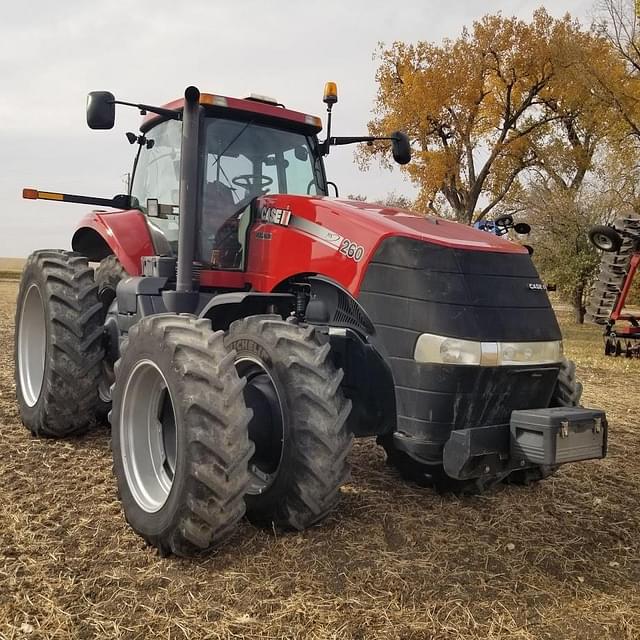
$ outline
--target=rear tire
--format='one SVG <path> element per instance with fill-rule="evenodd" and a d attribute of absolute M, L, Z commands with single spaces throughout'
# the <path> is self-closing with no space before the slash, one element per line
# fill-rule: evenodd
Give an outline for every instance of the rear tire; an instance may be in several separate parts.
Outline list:
<path fill-rule="evenodd" d="M 209 321 L 184 315 L 162 314 L 144 318 L 129 331 L 127 344 L 115 367 L 116 381 L 113 390 L 113 408 L 111 414 L 114 470 L 125 516 L 132 528 L 163 555 L 171 553 L 182 556 L 197 555 L 221 543 L 230 535 L 245 511 L 244 497 L 249 479 L 247 463 L 254 450 L 248 438 L 247 426 L 251 415 L 243 400 L 244 381 L 239 379 L 234 366 L 234 354 L 224 347 L 222 332 L 213 332 Z"/>
<path fill-rule="evenodd" d="M 95 270 L 94 276 L 98 291 L 98 295 L 103 307 L 103 321 L 105 320 L 110 307 L 116 296 L 116 291 L 118 283 L 129 276 L 115 255 L 110 255 L 103 259 Z M 109 355 L 118 352 L 118 345 L 111 345 L 109 341 L 116 339 L 107 331 L 105 335 L 105 356 L 102 362 L 102 371 L 99 383 L 99 392 L 100 402 L 97 416 L 104 422 L 111 408 L 111 387 L 114 382 L 114 370 L 113 370 L 115 355 Z"/>
<path fill-rule="evenodd" d="M 566 358 L 563 358 L 559 372 L 558 377 L 550 403 L 550 407 L 578 407 L 582 395 L 583 387 L 576 377 L 576 366 L 574 362 Z"/>
<path fill-rule="evenodd" d="M 115 255 L 109 255 L 101 261 L 95 271 L 95 281 L 98 288 L 99 297 L 103 303 L 107 308 L 115 297 L 116 289 L 119 282 L 130 276 Z"/>
<path fill-rule="evenodd" d="M 346 424 L 352 403 L 344 397 L 340 387 L 343 376 L 342 370 L 335 369 L 330 358 L 330 347 L 312 327 L 304 327 L 284 321 L 278 315 L 261 315 L 238 320 L 231 325 L 226 340 L 227 347 L 236 351 L 236 369 L 249 380 L 244 394 L 248 405 L 254 408 L 254 417 L 249 427 L 251 437 L 256 443 L 256 452 L 250 463 L 252 482 L 246 498 L 248 518 L 257 525 L 302 530 L 323 519 L 338 503 L 341 485 L 347 481 L 350 469 L 347 460 L 352 444 L 353 436 Z"/>
<path fill-rule="evenodd" d="M 103 356 L 102 335 L 102 306 L 99 301 L 93 275 L 86 258 L 77 253 L 60 250 L 42 250 L 34 253 L 27 259 L 21 280 L 17 303 L 15 330 L 15 376 L 17 397 L 22 421 L 36 436 L 62 437 L 87 430 L 95 424 L 99 407 L 98 386 Z"/>

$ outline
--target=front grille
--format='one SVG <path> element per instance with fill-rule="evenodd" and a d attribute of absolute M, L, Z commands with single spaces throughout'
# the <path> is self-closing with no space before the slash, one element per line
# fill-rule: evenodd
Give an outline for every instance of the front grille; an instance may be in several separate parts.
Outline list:
<path fill-rule="evenodd" d="M 534 288 L 542 284 L 529 255 L 457 250 L 402 237 L 394 237 L 383 242 L 368 267 L 361 289 L 359 300 L 379 329 L 383 341 L 392 354 L 409 356 L 408 344 L 415 341 L 421 332 L 482 341 L 544 341 L 561 339 L 560 331 L 545 290 Z"/>
<path fill-rule="evenodd" d="M 443 444 L 453 429 L 508 423 L 512 409 L 547 407 L 557 376 L 558 366 L 479 367 L 475 366 L 421 364 L 414 361 L 413 354 L 418 336 L 423 332 L 480 341 L 537 341 L 560 340 L 562 335 L 545 291 L 535 287 L 542 284 L 529 255 L 459 250 L 431 244 L 408 238 L 394 237 L 383 242 L 369 265 L 358 298 L 374 324 L 379 345 L 391 367 L 396 387 L 398 430 L 423 440 Z"/>

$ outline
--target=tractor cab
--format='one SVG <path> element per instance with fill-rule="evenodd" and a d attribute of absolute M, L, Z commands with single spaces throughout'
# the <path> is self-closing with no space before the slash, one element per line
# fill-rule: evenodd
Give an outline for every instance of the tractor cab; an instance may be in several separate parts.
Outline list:
<path fill-rule="evenodd" d="M 198 195 L 196 209 L 198 231 L 194 257 L 204 268 L 230 270 L 243 268 L 247 233 L 252 215 L 251 203 L 261 196 L 280 194 L 318 196 L 327 195 L 326 180 L 317 135 L 321 127 L 317 118 L 284 109 L 266 98 L 250 98 L 242 100 L 204 94 L 200 100 L 202 107 L 200 145 L 196 185 Z M 146 214 L 160 254 L 177 255 L 179 228 L 180 157 L 182 136 L 181 121 L 156 116 L 145 120 L 142 127 L 143 135 L 137 138 L 140 145 L 134 166 L 130 190 L 132 206 Z"/>

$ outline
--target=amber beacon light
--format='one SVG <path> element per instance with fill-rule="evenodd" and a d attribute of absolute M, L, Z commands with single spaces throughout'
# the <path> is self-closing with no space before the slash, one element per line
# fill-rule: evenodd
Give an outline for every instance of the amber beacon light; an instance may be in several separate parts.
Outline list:
<path fill-rule="evenodd" d="M 337 103 L 338 99 L 338 95 L 337 84 L 334 82 L 326 82 L 324 89 L 323 101 L 327 104 L 333 104 Z"/>

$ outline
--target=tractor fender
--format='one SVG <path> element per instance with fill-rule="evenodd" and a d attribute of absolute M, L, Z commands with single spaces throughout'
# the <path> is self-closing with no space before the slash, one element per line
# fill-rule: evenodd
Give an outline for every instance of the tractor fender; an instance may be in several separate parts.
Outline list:
<path fill-rule="evenodd" d="M 348 421 L 349 428 L 357 437 L 380 436 L 395 430 L 397 422 L 394 378 L 384 346 L 378 336 L 374 325 L 366 311 L 358 301 L 344 286 L 332 279 L 323 275 L 300 274 L 279 284 L 277 289 L 281 290 L 303 285 L 309 287 L 310 300 L 306 308 L 306 322 L 317 327 L 319 331 L 328 335 L 334 364 L 343 371 L 342 390 L 352 402 L 352 409 Z"/>
<path fill-rule="evenodd" d="M 134 276 L 141 275 L 141 257 L 157 254 L 144 214 L 137 210 L 128 211 L 104 212 L 93 211 L 82 218 L 72 238 L 72 248 L 85 256 L 91 261 L 99 261 L 112 254 L 116 256 L 128 274 Z"/>
<path fill-rule="evenodd" d="M 375 334 L 375 328 L 366 311 L 352 294 L 339 283 L 332 279 L 322 275 L 313 275 L 306 278 L 311 290 L 312 302 L 321 301 L 325 308 L 320 311 L 320 315 L 326 315 L 326 323 L 333 327 L 343 327 L 353 329 L 365 337 Z"/>
<path fill-rule="evenodd" d="M 233 321 L 250 316 L 268 313 L 277 313 L 285 319 L 295 307 L 295 295 L 288 293 L 233 292 L 215 295 L 198 314 L 200 318 L 206 318 L 211 320 L 213 330 L 227 330 Z"/>

